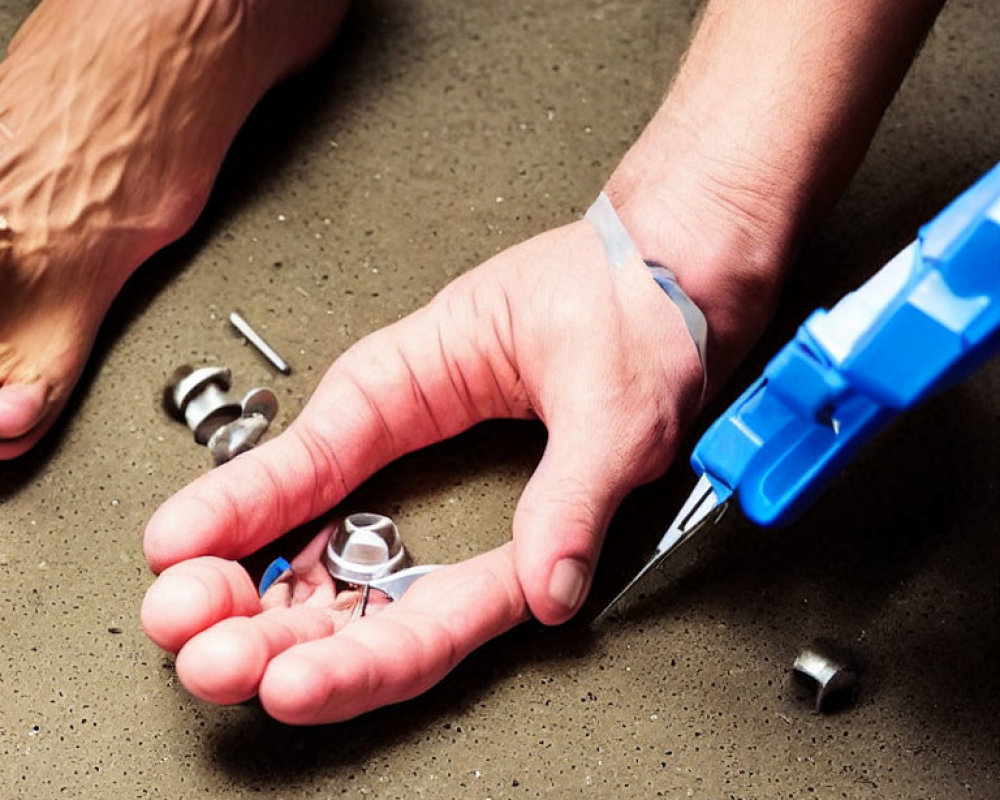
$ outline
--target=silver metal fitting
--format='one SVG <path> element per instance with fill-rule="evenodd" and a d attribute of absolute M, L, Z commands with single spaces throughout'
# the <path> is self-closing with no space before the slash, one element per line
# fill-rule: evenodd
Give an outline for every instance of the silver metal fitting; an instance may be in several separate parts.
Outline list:
<path fill-rule="evenodd" d="M 818 639 L 801 652 L 794 662 L 792 670 L 793 677 L 801 684 L 813 692 L 815 711 L 819 712 L 836 707 L 842 708 L 850 703 L 854 698 L 858 677 L 857 663 L 851 653 L 830 639 Z"/>
<path fill-rule="evenodd" d="M 171 415 L 183 422 L 192 430 L 196 443 L 209 446 L 216 464 L 221 464 L 256 445 L 277 413 L 277 398 L 271 390 L 264 388 L 254 388 L 238 403 L 227 394 L 231 384 L 230 369 L 219 367 L 205 367 L 197 369 L 185 364 L 174 371 L 164 390 L 164 405 Z"/>
<path fill-rule="evenodd" d="M 413 567 L 405 570 L 409 560 L 396 525 L 386 516 L 369 513 L 357 513 L 347 516 L 330 537 L 325 552 L 325 565 L 333 578 L 361 588 L 361 594 L 351 616 L 352 620 L 364 616 L 372 588 L 378 589 L 394 600 L 398 599 L 414 581 L 436 567 Z"/>
<path fill-rule="evenodd" d="M 325 563 L 332 577 L 350 584 L 363 586 L 399 570 L 406 566 L 408 558 L 396 525 L 389 517 L 370 513 L 355 513 L 346 517 L 330 538 L 326 548 Z"/>
<path fill-rule="evenodd" d="M 242 412 L 241 405 L 230 399 L 227 393 L 231 384 L 231 374 L 228 368 L 206 367 L 195 369 L 188 365 L 183 365 L 176 370 L 168 382 L 164 392 L 164 404 L 168 411 L 176 418 L 186 423 L 193 432 L 195 441 L 204 445 L 215 430 L 240 416 Z"/>

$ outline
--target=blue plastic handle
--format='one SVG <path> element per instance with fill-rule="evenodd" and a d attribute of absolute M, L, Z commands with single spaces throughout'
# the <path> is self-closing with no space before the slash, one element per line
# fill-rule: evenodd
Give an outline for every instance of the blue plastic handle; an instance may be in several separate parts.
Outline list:
<path fill-rule="evenodd" d="M 748 517 L 762 526 L 790 522 L 816 499 L 829 481 L 879 429 L 905 410 L 970 374 L 1000 348 L 1000 163 L 920 230 L 916 240 L 859 290 L 844 298 L 832 311 L 816 310 L 766 367 L 763 373 L 710 427 L 696 445 L 691 461 L 696 473 L 707 475 L 721 502 L 735 493 Z"/>

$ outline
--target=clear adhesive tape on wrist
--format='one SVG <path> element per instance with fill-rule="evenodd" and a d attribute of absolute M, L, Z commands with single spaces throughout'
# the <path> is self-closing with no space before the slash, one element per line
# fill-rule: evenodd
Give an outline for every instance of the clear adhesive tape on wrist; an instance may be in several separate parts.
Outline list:
<path fill-rule="evenodd" d="M 645 265 L 652 279 L 667 295 L 679 310 L 697 351 L 702 368 L 702 396 L 704 397 L 707 384 L 707 371 L 706 356 L 708 328 L 706 318 L 700 309 L 682 289 L 673 273 L 664 266 L 643 259 L 606 194 L 602 191 L 585 215 L 585 219 L 594 226 L 602 240 L 610 267 L 614 270 L 623 269 L 630 260 L 636 260 Z"/>

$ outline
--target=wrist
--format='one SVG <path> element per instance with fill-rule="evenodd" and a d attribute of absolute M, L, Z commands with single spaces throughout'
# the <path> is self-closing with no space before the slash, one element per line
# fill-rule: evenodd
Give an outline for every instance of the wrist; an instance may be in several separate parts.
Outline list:
<path fill-rule="evenodd" d="M 607 182 L 605 190 L 643 258 L 671 269 L 685 293 L 696 303 L 706 317 L 709 332 L 707 357 L 709 389 L 717 388 L 753 344 L 770 319 L 798 237 L 794 216 L 778 195 L 733 181 L 731 172 L 725 176 L 714 175 L 706 162 L 692 154 L 664 159 L 660 153 L 654 166 L 644 163 L 641 139 Z M 763 187 L 768 185 L 762 173 L 756 174 Z"/>
<path fill-rule="evenodd" d="M 671 268 L 685 292 L 700 306 L 709 323 L 709 381 L 716 386 L 752 343 L 767 322 L 797 243 L 831 207 L 860 161 L 883 112 L 943 0 L 915 0 L 905 4 L 890 0 L 822 0 L 799 4 L 710 0 L 665 101 L 604 188 L 643 257 Z"/>

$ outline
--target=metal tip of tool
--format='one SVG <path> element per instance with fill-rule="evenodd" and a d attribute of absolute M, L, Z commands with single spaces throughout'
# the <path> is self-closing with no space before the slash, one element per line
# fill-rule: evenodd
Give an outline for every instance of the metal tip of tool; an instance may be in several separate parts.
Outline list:
<path fill-rule="evenodd" d="M 670 555 L 675 552 L 699 530 L 704 526 L 719 519 L 725 508 L 725 503 L 721 502 L 711 482 L 706 475 L 702 475 L 678 514 L 658 544 L 655 553 L 640 571 L 591 622 L 591 628 L 597 628 L 610 614 L 623 598 L 630 594 L 645 576 L 654 570 Z"/>
<path fill-rule="evenodd" d="M 621 600 L 632 593 L 632 591 L 646 575 L 655 569 L 664 559 L 668 554 L 667 550 L 654 556 L 632 580 L 600 611 L 590 623 L 590 627 L 594 629 L 598 628 L 611 614 L 614 609 L 619 606 Z"/>

